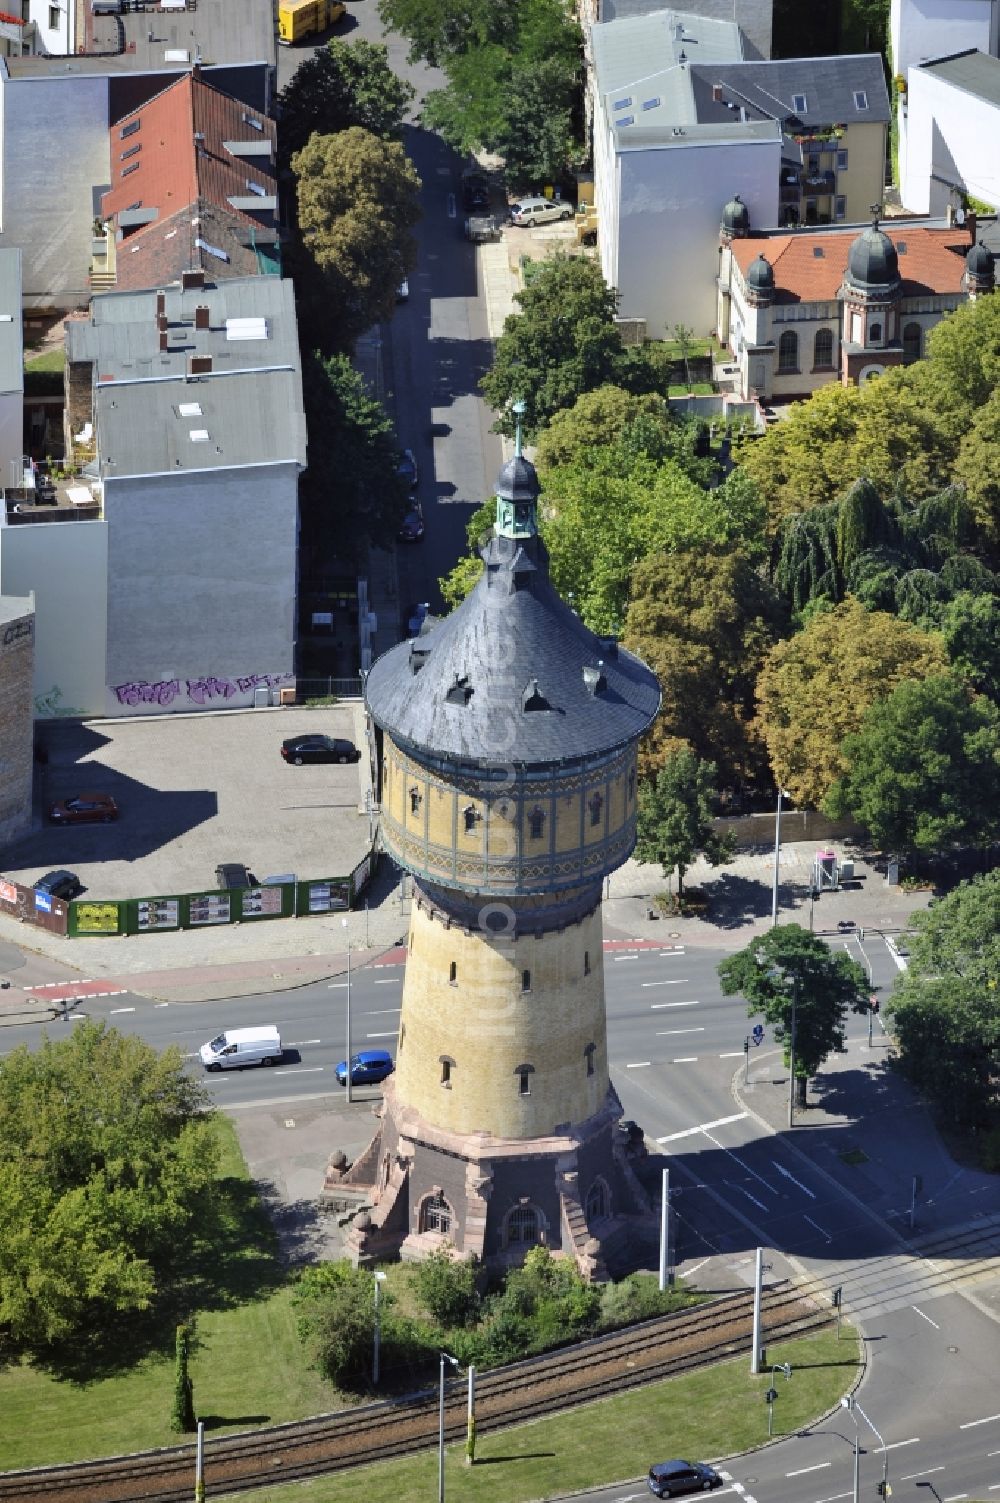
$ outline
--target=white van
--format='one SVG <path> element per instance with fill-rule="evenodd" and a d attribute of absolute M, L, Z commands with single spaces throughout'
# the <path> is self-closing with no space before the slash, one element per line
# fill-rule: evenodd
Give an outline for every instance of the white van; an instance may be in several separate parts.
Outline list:
<path fill-rule="evenodd" d="M 215 1038 L 201 1046 L 200 1057 L 205 1068 L 210 1071 L 242 1067 L 255 1064 L 272 1065 L 281 1061 L 282 1046 L 278 1028 L 274 1025 L 260 1027 L 225 1031 Z"/>

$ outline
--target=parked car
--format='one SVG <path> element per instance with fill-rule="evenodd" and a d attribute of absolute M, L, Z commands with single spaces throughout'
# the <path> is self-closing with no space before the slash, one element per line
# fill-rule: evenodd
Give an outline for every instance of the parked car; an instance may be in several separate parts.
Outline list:
<path fill-rule="evenodd" d="M 501 237 L 501 227 L 496 217 L 490 214 L 480 214 L 471 215 L 464 220 L 464 234 L 466 239 L 473 243 L 484 243 L 498 241 Z"/>
<path fill-rule="evenodd" d="M 305 734 L 283 740 L 280 751 L 282 758 L 297 765 L 307 762 L 328 762 L 344 763 L 355 762 L 360 759 L 360 752 L 350 740 L 317 734 Z"/>
<path fill-rule="evenodd" d="M 562 220 L 571 220 L 574 216 L 574 210 L 571 205 L 561 201 L 540 197 L 522 198 L 510 207 L 511 221 L 514 225 L 526 227 Z"/>
<path fill-rule="evenodd" d="M 428 602 L 413 603 L 407 610 L 407 636 L 412 637 L 419 636 L 430 609 Z"/>
<path fill-rule="evenodd" d="M 393 1072 L 394 1066 L 392 1058 L 388 1051 L 380 1049 L 362 1050 L 351 1058 L 351 1085 L 378 1083 L 382 1081 Z M 335 1073 L 338 1084 L 346 1086 L 347 1076 L 346 1061 L 340 1061 L 335 1068 Z"/>
<path fill-rule="evenodd" d="M 75 873 L 61 868 L 50 872 L 36 880 L 33 886 L 35 890 L 53 897 L 70 900 L 83 891 L 83 884 Z"/>
<path fill-rule="evenodd" d="M 95 822 L 107 823 L 118 819 L 119 811 L 115 800 L 111 795 L 102 793 L 84 793 L 50 804 L 49 817 L 52 822 L 60 824 L 73 824 Z"/>
<path fill-rule="evenodd" d="M 483 172 L 473 169 L 463 172 L 461 181 L 462 199 L 464 207 L 469 211 L 489 210 L 490 196 L 488 179 Z"/>
<path fill-rule="evenodd" d="M 221 889 L 234 890 L 258 886 L 257 878 L 244 863 L 221 863 L 215 869 L 216 886 Z"/>
<path fill-rule="evenodd" d="M 417 542 L 423 539 L 425 528 L 424 520 L 421 507 L 417 506 L 405 515 L 397 535 L 400 541 L 409 542 Z"/>
<path fill-rule="evenodd" d="M 647 1480 L 648 1489 L 659 1498 L 676 1496 L 695 1491 L 709 1491 L 723 1485 L 723 1477 L 709 1465 L 681 1460 L 671 1460 L 651 1466 Z"/>
<path fill-rule="evenodd" d="M 405 483 L 411 492 L 416 490 L 418 483 L 418 466 L 412 449 L 404 448 L 397 469 L 397 474 Z"/>
<path fill-rule="evenodd" d="M 396 302 L 406 302 L 409 298 L 409 292 L 408 279 L 404 278 L 397 288 L 396 297 Z"/>

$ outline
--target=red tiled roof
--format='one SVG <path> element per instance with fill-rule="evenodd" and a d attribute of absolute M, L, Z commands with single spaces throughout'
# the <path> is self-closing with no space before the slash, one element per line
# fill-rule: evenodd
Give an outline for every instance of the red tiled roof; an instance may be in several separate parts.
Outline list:
<path fill-rule="evenodd" d="M 737 239 L 732 242 L 733 254 L 744 276 L 752 260 L 762 254 L 774 268 L 776 302 L 826 302 L 836 300 L 846 271 L 849 250 L 860 231 L 852 230 L 820 230 L 812 233 L 778 234 Z M 970 247 L 968 235 L 960 229 L 933 229 L 921 226 L 902 225 L 891 231 L 882 225 L 897 247 L 903 297 L 960 293 L 966 255 Z"/>
<path fill-rule="evenodd" d="M 228 199 L 255 197 L 247 182 L 257 183 L 268 197 L 277 194 L 274 161 L 275 124 L 267 116 L 226 95 L 191 72 L 178 79 L 131 114 L 120 119 L 111 130 L 112 187 L 102 198 L 102 215 L 109 219 L 134 206 L 159 210 L 157 219 L 130 232 L 118 246 L 119 263 L 130 255 L 129 247 L 140 238 L 163 237 L 169 220 L 176 224 L 175 216 L 198 205 L 212 205 L 233 225 L 273 225 L 275 216 L 262 206 L 260 214 L 236 209 Z M 165 263 L 163 276 L 155 280 L 168 280 L 193 263 L 191 234 L 178 233 L 155 259 Z M 224 141 L 270 142 L 272 156 L 243 157 L 228 152 Z"/>

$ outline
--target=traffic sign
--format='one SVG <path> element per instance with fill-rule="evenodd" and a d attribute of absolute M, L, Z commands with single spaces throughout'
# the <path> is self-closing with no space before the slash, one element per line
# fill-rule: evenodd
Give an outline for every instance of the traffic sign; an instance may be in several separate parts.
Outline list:
<path fill-rule="evenodd" d="M 772 1387 L 767 1390 L 765 1396 L 766 1403 L 772 1404 L 776 1401 L 778 1394 L 776 1389 Z"/>
<path fill-rule="evenodd" d="M 756 1024 L 752 1031 L 752 1039 L 755 1046 L 759 1045 L 763 1042 L 764 1036 L 764 1027 L 760 1024 Z"/>

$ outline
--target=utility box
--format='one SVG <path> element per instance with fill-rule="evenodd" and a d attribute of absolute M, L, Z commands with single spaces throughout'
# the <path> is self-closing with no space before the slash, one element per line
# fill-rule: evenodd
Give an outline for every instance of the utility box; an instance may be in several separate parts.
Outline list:
<path fill-rule="evenodd" d="M 844 859 L 839 865 L 839 879 L 841 882 L 852 881 L 854 878 L 854 863 L 853 859 Z"/>

